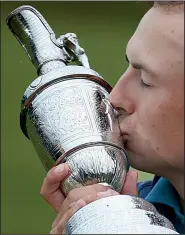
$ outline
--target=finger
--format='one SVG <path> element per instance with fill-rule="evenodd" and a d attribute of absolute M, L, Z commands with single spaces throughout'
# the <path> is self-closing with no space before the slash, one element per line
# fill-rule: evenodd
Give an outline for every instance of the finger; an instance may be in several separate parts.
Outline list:
<path fill-rule="evenodd" d="M 119 193 L 111 189 L 106 190 L 108 191 L 102 192 L 97 193 L 97 195 L 98 199 L 106 197 L 120 195 Z"/>
<path fill-rule="evenodd" d="M 69 204 L 71 204 L 73 202 L 75 202 L 82 198 L 83 198 L 88 195 L 95 194 L 99 192 L 103 192 L 108 190 L 110 188 L 108 187 L 100 184 L 96 184 L 94 185 L 85 186 L 78 188 L 76 188 L 70 191 L 67 196 L 63 203 L 62 207 L 60 211 L 62 212 L 60 213 L 66 213 L 64 212 L 68 210 Z"/>
<path fill-rule="evenodd" d="M 83 199 L 85 200 L 87 204 L 91 202 L 92 201 L 97 199 L 97 193 L 99 192 L 103 192 L 108 190 L 109 188 L 102 185 L 97 184 L 97 185 L 86 186 L 79 188 L 74 189 L 70 191 L 67 197 L 63 202 L 62 206 L 59 213 L 58 214 L 52 226 L 52 228 L 56 226 L 61 219 L 64 214 L 71 208 L 78 200 Z M 94 196 L 94 197 L 92 196 L 93 194 Z"/>
<path fill-rule="evenodd" d="M 81 198 L 85 203 L 86 205 L 96 200 L 106 197 L 117 195 L 118 195 L 120 194 L 115 191 L 111 189 L 108 189 L 108 190 L 104 192 L 100 192 L 85 196 L 82 198 Z M 58 214 L 54 222 L 53 223 L 52 228 L 54 228 L 60 221 L 62 217 L 62 216 L 66 213 L 61 210 Z M 76 204 L 78 200 L 80 200 L 79 198 L 77 201 L 73 202 L 70 204 L 69 205 L 67 210 L 69 210 Z"/>
<path fill-rule="evenodd" d="M 137 184 L 138 178 L 138 173 L 135 171 L 132 170 L 128 172 L 126 176 L 125 182 L 123 188 L 121 192 L 122 195 L 125 194 L 129 195 L 138 196 Z"/>
<path fill-rule="evenodd" d="M 64 198 L 65 198 L 60 189 L 60 184 L 63 179 L 70 173 L 70 169 L 68 165 L 66 164 L 61 164 L 55 167 L 50 170 L 45 178 L 43 183 L 41 189 L 40 193 L 47 203 L 57 212 L 59 211 L 64 200 Z"/>
<path fill-rule="evenodd" d="M 86 205 L 85 201 L 82 199 L 78 200 L 77 202 L 73 203 L 73 206 L 70 206 L 70 208 L 63 216 L 57 225 L 51 230 L 50 234 L 62 234 L 64 230 L 65 226 L 67 222 L 78 210 Z"/>
<path fill-rule="evenodd" d="M 61 211 L 57 214 L 57 216 L 54 221 L 52 225 L 52 229 L 54 229 L 59 223 L 62 219 L 62 217 L 66 215 L 67 211 L 67 209 L 65 212 Z M 71 203 L 68 208 L 68 210 L 72 208 L 77 202 L 76 200 L 75 202 Z"/>
<path fill-rule="evenodd" d="M 83 196 L 89 196 L 87 195 L 95 194 L 99 192 L 103 192 L 108 190 L 110 188 L 107 186 L 105 186 L 101 184 L 93 184 L 95 185 L 91 185 L 80 187 L 81 188 L 76 188 L 70 191 L 67 197 L 67 201 L 69 205 L 70 204 L 75 201 L 79 200 L 80 199 L 85 197 Z"/>

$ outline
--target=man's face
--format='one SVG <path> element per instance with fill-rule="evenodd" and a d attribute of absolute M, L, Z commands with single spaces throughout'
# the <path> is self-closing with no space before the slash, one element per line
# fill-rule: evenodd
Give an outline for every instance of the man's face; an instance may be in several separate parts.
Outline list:
<path fill-rule="evenodd" d="M 167 12 L 157 7 L 150 9 L 141 21 L 135 33 L 128 43 L 126 52 L 129 62 L 129 66 L 112 91 L 110 95 L 110 100 L 113 105 L 119 112 L 119 120 L 122 133 L 126 141 L 125 147 L 128 152 L 129 160 L 132 166 L 137 169 L 163 176 L 167 176 L 173 171 L 181 174 L 184 170 L 184 33 L 184 15 L 180 12 Z"/>

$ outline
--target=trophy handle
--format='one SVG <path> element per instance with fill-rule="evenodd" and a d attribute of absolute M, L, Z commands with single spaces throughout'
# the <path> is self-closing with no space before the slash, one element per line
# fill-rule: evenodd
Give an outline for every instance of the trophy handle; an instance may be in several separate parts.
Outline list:
<path fill-rule="evenodd" d="M 71 33 L 67 33 L 67 34 L 60 36 L 58 40 L 57 38 L 57 42 L 59 42 L 59 47 L 63 48 L 63 49 L 68 56 L 70 61 L 76 61 L 78 65 L 81 65 L 87 68 L 90 68 L 87 55 L 85 54 L 85 50 L 81 47 L 79 46 L 78 39 L 76 35 L 77 34 Z"/>

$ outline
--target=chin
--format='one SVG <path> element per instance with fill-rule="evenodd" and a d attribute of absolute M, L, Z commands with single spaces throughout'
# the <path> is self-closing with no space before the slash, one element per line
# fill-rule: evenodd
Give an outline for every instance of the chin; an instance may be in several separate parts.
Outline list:
<path fill-rule="evenodd" d="M 156 153 L 151 151 L 152 150 L 145 147 L 146 148 L 143 148 L 139 147 L 143 145 L 140 144 L 134 145 L 132 141 L 132 144 L 127 142 L 125 145 L 125 149 L 127 153 L 129 163 L 131 167 L 137 170 L 142 171 L 147 173 L 161 175 L 161 171 L 162 173 L 164 168 L 159 161 L 158 157 Z M 141 150 L 142 149 L 142 152 Z"/>
<path fill-rule="evenodd" d="M 129 149 L 126 149 L 127 154 L 128 156 L 128 160 L 131 167 L 140 171 L 147 172 L 147 173 L 151 173 L 151 170 L 149 168 L 151 167 L 147 164 L 147 160 L 143 157 L 145 156 L 137 154 Z"/>

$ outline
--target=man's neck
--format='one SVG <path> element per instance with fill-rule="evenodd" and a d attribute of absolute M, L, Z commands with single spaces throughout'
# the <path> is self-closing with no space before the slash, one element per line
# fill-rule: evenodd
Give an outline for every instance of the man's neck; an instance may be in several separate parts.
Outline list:
<path fill-rule="evenodd" d="M 179 195 L 180 202 L 181 208 L 182 213 L 184 214 L 184 174 L 180 174 L 176 173 L 178 174 L 172 174 L 175 175 L 175 178 L 169 179 L 170 181 L 173 185 L 177 191 Z"/>
<path fill-rule="evenodd" d="M 184 202 L 184 174 L 180 174 L 176 173 L 178 174 L 172 174 L 176 177 L 169 179 L 169 180 L 173 185 L 176 189 L 179 195 Z"/>

